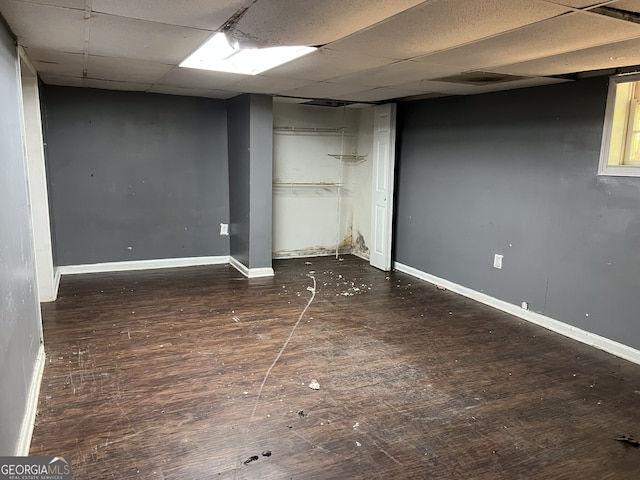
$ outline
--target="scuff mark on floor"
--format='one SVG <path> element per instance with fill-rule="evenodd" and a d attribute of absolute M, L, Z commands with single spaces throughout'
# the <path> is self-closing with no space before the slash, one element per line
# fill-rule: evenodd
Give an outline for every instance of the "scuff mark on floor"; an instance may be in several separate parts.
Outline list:
<path fill-rule="evenodd" d="M 260 387 L 256 396 L 252 412 L 247 425 L 241 446 L 241 450 L 245 447 L 249 431 L 252 423 L 265 385 L 271 372 L 281 357 L 283 353 L 289 344 L 299 324 L 315 298 L 316 294 L 317 285 L 315 277 L 311 275 L 308 276 L 313 280 L 313 286 L 308 286 L 306 290 L 312 293 L 309 299 L 292 328 L 290 333 L 274 360 L 266 372 Z"/>

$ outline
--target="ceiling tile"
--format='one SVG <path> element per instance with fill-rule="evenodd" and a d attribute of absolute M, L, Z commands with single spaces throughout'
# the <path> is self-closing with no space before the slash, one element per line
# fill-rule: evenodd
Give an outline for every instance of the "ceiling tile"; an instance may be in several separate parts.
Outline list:
<path fill-rule="evenodd" d="M 457 66 L 464 69 L 475 69 L 520 62 L 543 57 L 640 36 L 640 25 L 613 19 L 594 14 L 582 12 L 576 12 L 554 18 L 507 33 L 461 47 L 421 57 L 414 60 Z"/>
<path fill-rule="evenodd" d="M 92 88 L 112 90 L 135 91 L 144 91 L 148 90 L 151 86 L 151 84 L 145 83 L 124 82 L 114 81 L 93 79 L 89 78 L 85 78 L 83 83 L 85 87 Z"/>
<path fill-rule="evenodd" d="M 598 4 L 602 4 L 613 0 L 546 0 L 548 2 L 575 8 L 585 8 L 593 6 Z"/>
<path fill-rule="evenodd" d="M 86 10 L 85 9 L 86 0 L 19 0 L 25 3 L 41 4 L 44 5 L 57 6 L 82 10 Z"/>
<path fill-rule="evenodd" d="M 70 86 L 75 87 L 83 87 L 83 78 L 79 77 L 59 75 L 51 73 L 42 73 L 38 72 L 41 79 L 45 84 L 50 85 Z"/>
<path fill-rule="evenodd" d="M 377 56 L 399 59 L 407 59 L 458 46 L 565 13 L 568 8 L 540 1 L 524 0 L 477 0 L 473 2 L 466 0 L 444 0 L 424 4 L 396 16 L 363 32 L 357 33 L 347 38 L 330 44 L 329 47 L 336 50 L 354 53 L 376 52 Z M 455 28 L 458 24 L 462 28 Z"/>
<path fill-rule="evenodd" d="M 411 95 L 472 94 L 558 82 L 541 76 L 640 64 L 640 25 L 576 9 L 594 7 L 596 0 L 354 0 L 350 2 L 327 0 L 151 0 L 0 0 L 0 11 L 19 38 L 31 60 L 46 83 L 188 95 L 230 98 L 241 92 L 295 97 L 373 102 Z M 244 5 L 250 7 L 232 30 L 258 44 L 333 42 L 314 53 L 257 76 L 248 76 L 175 67 Z M 435 80 L 473 70 L 531 76 L 523 81 L 481 86 L 459 85 Z M 640 10 L 640 0 L 613 0 L 596 4 L 634 11 Z M 85 4 L 93 8 L 92 18 L 85 20 Z M 89 39 L 88 56 L 83 55 L 86 35 Z"/>
<path fill-rule="evenodd" d="M 159 63 L 155 63 L 135 60 L 105 57 L 89 56 L 87 63 L 87 76 L 90 78 L 117 81 L 126 81 L 136 83 L 149 83 L 153 84 L 171 70 L 172 66 Z"/>
<path fill-rule="evenodd" d="M 273 98 L 274 103 L 292 103 L 296 104 L 303 103 L 313 100 L 312 99 L 304 98 L 282 97 L 279 97 L 277 96 Z"/>
<path fill-rule="evenodd" d="M 396 85 L 395 88 L 423 93 L 433 93 L 458 94 L 467 94 L 481 87 L 477 87 L 479 86 L 458 84 L 429 80 L 421 80 L 419 81 Z"/>
<path fill-rule="evenodd" d="M 640 2 L 637 0 L 620 0 L 612 3 L 613 4 L 606 5 L 609 7 L 623 10 L 633 12 L 640 13 Z"/>
<path fill-rule="evenodd" d="M 19 41 L 23 46 L 47 50 L 55 50 L 72 53 L 82 53 L 84 49 L 84 32 L 85 22 L 83 10 L 55 7 L 12 0 L 0 0 L 0 11 Z"/>
<path fill-rule="evenodd" d="M 640 64 L 640 39 L 634 39 L 600 46 L 525 62 L 508 65 L 490 69 L 495 72 L 531 76 L 546 76 L 613 68 Z"/>
<path fill-rule="evenodd" d="M 24 48 L 27 56 L 36 69 L 41 74 L 46 73 L 56 75 L 76 77 L 83 77 L 83 69 L 84 55 L 79 53 L 66 53 L 30 48 Z"/>
<path fill-rule="evenodd" d="M 93 55 L 120 58 L 126 58 L 144 60 L 168 64 L 176 64 L 182 61 L 210 36 L 210 32 L 195 29 L 102 14 L 96 14 L 91 18 L 89 53 Z"/>
<path fill-rule="evenodd" d="M 248 93 L 273 94 L 301 87 L 312 82 L 305 80 L 290 79 L 279 77 L 272 77 L 261 75 L 254 76 L 248 76 L 228 87 L 234 90 Z"/>
<path fill-rule="evenodd" d="M 52 85 L 74 86 L 79 87 L 113 90 L 134 91 L 146 91 L 151 88 L 151 84 L 102 80 L 87 78 L 83 78 L 50 74 L 45 73 L 41 75 L 42 80 L 45 84 Z"/>
<path fill-rule="evenodd" d="M 423 2 L 424 0 L 294 0 L 260 0 L 252 5 L 239 21 L 231 34 L 241 42 L 247 41 L 261 45 L 323 45 L 375 24 Z"/>
<path fill-rule="evenodd" d="M 418 94 L 419 92 L 411 90 L 406 90 L 382 87 L 383 88 L 376 88 L 343 95 L 339 95 L 335 97 L 335 99 L 362 102 L 376 102 L 393 99 L 401 98 Z"/>
<path fill-rule="evenodd" d="M 489 93 L 507 90 L 512 90 L 520 88 L 537 87 L 545 85 L 552 85 L 558 83 L 570 82 L 572 80 L 567 80 L 555 78 L 538 77 L 536 78 L 527 78 L 523 80 L 519 80 L 512 82 L 498 83 L 491 85 L 475 86 L 477 85 L 455 85 L 454 89 L 443 84 L 440 88 L 433 86 L 438 89 L 433 92 L 439 95 L 479 95 L 483 93 Z"/>
<path fill-rule="evenodd" d="M 473 95 L 483 93 L 487 93 L 480 90 L 480 87 L 476 87 L 471 85 L 462 85 L 454 90 L 443 90 L 434 93 L 447 94 L 451 94 L 455 92 L 454 94 L 459 96 L 462 95 Z"/>
<path fill-rule="evenodd" d="M 401 61 L 395 63 L 350 75 L 337 78 L 334 80 L 339 83 L 375 87 L 382 87 L 396 85 L 400 83 L 407 83 L 419 80 L 435 78 L 456 74 L 462 71 L 460 68 L 456 67 L 437 65 L 431 65 L 410 61 Z"/>
<path fill-rule="evenodd" d="M 360 71 L 395 62 L 391 59 L 375 57 L 365 54 L 351 54 L 324 48 L 315 52 L 276 68 L 269 70 L 267 74 L 271 76 L 285 77 L 316 81 L 322 81 Z"/>
<path fill-rule="evenodd" d="M 233 15 L 241 8 L 251 3 L 251 0 L 138 0 L 134 1 L 128 0 L 92 0 L 92 11 L 162 23 L 211 30 L 217 30 Z"/>
<path fill-rule="evenodd" d="M 336 96 L 355 92 L 362 89 L 361 87 L 350 85 L 339 84 L 324 82 L 318 82 L 287 91 L 280 92 L 281 95 L 296 97 L 301 97 L 317 99 L 329 99 L 336 98 Z"/>
<path fill-rule="evenodd" d="M 158 84 L 163 85 L 207 90 L 218 89 L 224 90 L 231 85 L 247 77 L 243 75 L 186 68 L 176 67 L 158 81 Z"/>
<path fill-rule="evenodd" d="M 346 105 L 345 108 L 350 109 L 354 109 L 371 108 L 372 106 L 371 104 L 367 103 L 354 103 L 352 104 Z"/>
<path fill-rule="evenodd" d="M 220 90 L 210 89 L 212 90 L 204 89 L 194 89 L 161 85 L 155 85 L 148 90 L 151 93 L 155 93 L 188 96 L 195 96 L 213 98 L 224 99 L 231 98 L 238 95 L 238 92 Z"/>
<path fill-rule="evenodd" d="M 408 101 L 421 100 L 438 98 L 447 97 L 445 96 L 450 96 L 453 94 L 431 93 L 424 93 L 416 95 L 415 95 L 403 98 L 401 101 Z"/>
<path fill-rule="evenodd" d="M 476 94 L 493 92 L 533 87 L 570 82 L 572 80 L 545 77 L 536 77 L 520 80 L 490 85 L 479 86 L 479 87 L 471 92 L 472 94 Z"/>
<path fill-rule="evenodd" d="M 209 98 L 222 99 L 227 99 L 235 97 L 243 93 L 244 92 L 238 92 L 218 90 L 205 90 L 201 96 Z"/>

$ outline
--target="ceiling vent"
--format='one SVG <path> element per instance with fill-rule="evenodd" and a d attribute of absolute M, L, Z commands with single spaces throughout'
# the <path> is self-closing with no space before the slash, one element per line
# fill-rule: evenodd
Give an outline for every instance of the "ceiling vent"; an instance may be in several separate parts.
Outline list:
<path fill-rule="evenodd" d="M 590 12 L 598 14 L 612 18 L 625 21 L 632 23 L 640 24 L 640 7 L 630 8 L 617 8 L 606 6 L 601 7 L 594 8 L 588 11 Z"/>
<path fill-rule="evenodd" d="M 480 71 L 471 71 L 456 75 L 432 79 L 432 81 L 436 81 L 456 84 L 480 86 L 497 84 L 521 80 L 529 78 L 529 77 L 505 74 Z"/>

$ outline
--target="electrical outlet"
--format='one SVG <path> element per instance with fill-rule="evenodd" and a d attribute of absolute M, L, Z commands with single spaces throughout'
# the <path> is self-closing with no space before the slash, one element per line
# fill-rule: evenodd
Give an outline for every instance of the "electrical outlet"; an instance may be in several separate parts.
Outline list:
<path fill-rule="evenodd" d="M 503 255 L 497 254 L 495 254 L 494 257 L 493 267 L 497 269 L 502 269 Z"/>
<path fill-rule="evenodd" d="M 224 223 L 221 223 L 220 226 L 220 235 L 229 235 L 228 230 L 228 224 Z"/>

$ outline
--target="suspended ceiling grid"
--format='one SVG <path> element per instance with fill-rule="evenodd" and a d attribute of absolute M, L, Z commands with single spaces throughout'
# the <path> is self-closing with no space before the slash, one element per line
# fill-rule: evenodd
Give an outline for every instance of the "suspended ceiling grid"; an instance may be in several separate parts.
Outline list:
<path fill-rule="evenodd" d="M 640 0 L 595 1 L 591 0 L 349 0 L 153 0 L 0 0 L 0 12 L 46 84 L 51 84 L 210 97 L 225 99 L 243 93 L 259 93 L 305 99 L 329 99 L 362 102 L 377 102 L 408 97 L 472 94 L 568 81 L 555 77 L 575 73 L 640 65 Z M 317 52 L 257 76 L 249 76 L 185 69 L 176 66 L 215 32 L 226 26 L 232 36 L 247 46 L 270 46 L 288 44 L 320 46 Z M 476 74 L 465 72 L 491 72 L 466 82 Z"/>

